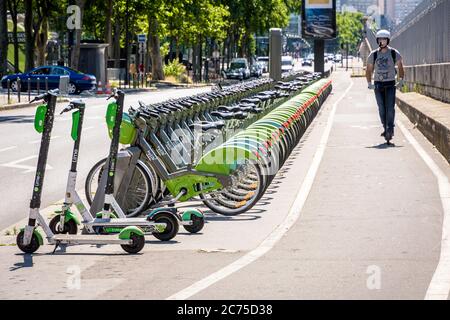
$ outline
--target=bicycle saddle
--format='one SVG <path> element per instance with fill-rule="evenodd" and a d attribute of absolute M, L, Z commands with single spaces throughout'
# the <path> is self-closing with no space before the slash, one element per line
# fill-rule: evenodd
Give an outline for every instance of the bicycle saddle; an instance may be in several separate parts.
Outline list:
<path fill-rule="evenodd" d="M 223 121 L 219 121 L 211 122 L 203 121 L 201 122 L 197 122 L 189 125 L 189 128 L 192 129 L 200 129 L 203 131 L 207 131 L 211 129 L 216 129 L 220 130 L 221 129 L 225 126 L 225 122 Z"/>
<path fill-rule="evenodd" d="M 210 113 L 212 114 L 210 115 L 216 116 L 222 119 L 227 120 L 232 119 L 234 114 L 235 113 L 230 112 L 214 111 Z"/>
<path fill-rule="evenodd" d="M 240 107 L 238 106 L 219 106 L 217 109 L 217 111 L 224 112 L 235 112 L 240 111 Z"/>
<path fill-rule="evenodd" d="M 257 97 L 253 97 L 255 98 L 246 98 L 241 100 L 241 102 L 246 103 L 250 103 L 257 104 L 262 100 Z"/>

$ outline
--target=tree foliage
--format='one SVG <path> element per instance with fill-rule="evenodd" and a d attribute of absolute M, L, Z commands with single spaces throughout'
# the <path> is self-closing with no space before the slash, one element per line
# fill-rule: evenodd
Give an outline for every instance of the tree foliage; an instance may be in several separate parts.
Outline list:
<path fill-rule="evenodd" d="M 301 1 L 297 0 L 106 0 L 73 0 L 71 2 L 82 6 L 82 30 L 76 34 L 78 39 L 103 41 L 110 44 L 109 57 L 118 60 L 123 53 L 128 32 L 130 42 L 135 40 L 135 34 L 144 33 L 153 37 L 153 45 L 170 43 L 170 50 L 179 50 L 212 43 L 224 49 L 226 44 L 235 53 L 245 56 L 254 55 L 255 45 L 254 35 L 267 34 L 269 29 L 273 27 L 283 28 L 288 25 L 289 13 L 300 13 Z M 37 56 L 42 63 L 42 47 L 46 39 L 45 33 L 52 31 L 63 35 L 59 38 L 64 40 L 67 33 L 65 25 L 66 9 L 70 2 L 69 0 L 52 1 L 46 0 L 7 0 L 16 4 L 20 14 L 27 13 L 28 28 L 27 67 L 34 66 Z M 152 55 L 152 59 L 159 59 L 160 52 L 159 47 Z M 71 56 L 75 59 L 79 58 L 76 52 Z M 149 42 L 149 50 L 153 50 L 151 45 Z M 75 45 L 79 45 L 78 40 Z"/>
<path fill-rule="evenodd" d="M 337 17 L 338 40 L 340 45 L 346 46 L 348 43 L 350 51 L 356 51 L 356 46 L 360 43 L 362 36 L 361 32 L 363 28 L 363 14 L 358 12 L 345 12 L 343 13 L 338 13 L 336 19 Z"/>

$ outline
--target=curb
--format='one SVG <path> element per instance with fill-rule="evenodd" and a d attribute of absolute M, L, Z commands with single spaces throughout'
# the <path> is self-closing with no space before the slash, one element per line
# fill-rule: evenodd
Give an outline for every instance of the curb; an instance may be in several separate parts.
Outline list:
<path fill-rule="evenodd" d="M 22 103 L 19 103 L 1 106 L 0 107 L 0 112 L 2 111 L 18 109 L 32 107 L 42 104 L 42 102 L 35 102 L 31 103 L 26 102 Z M 69 99 L 65 98 L 57 101 L 57 103 L 69 102 Z"/>
<path fill-rule="evenodd" d="M 445 158 L 450 165 L 450 105 L 428 97 L 414 93 L 401 93 L 397 92 L 396 102 L 399 108 L 420 131 L 437 149 Z"/>
<path fill-rule="evenodd" d="M 156 88 L 160 87 L 169 87 L 185 89 L 195 88 L 199 88 L 211 86 L 213 84 L 177 84 L 169 82 L 155 82 L 150 84 L 155 85 Z"/>

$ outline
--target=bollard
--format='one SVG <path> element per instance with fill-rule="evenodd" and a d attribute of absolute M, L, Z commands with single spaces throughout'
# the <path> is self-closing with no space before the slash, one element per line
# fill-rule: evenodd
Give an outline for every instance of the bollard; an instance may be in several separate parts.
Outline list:
<path fill-rule="evenodd" d="M 21 101 L 21 83 L 20 78 L 17 78 L 17 86 L 18 100 L 19 104 Z"/>
<path fill-rule="evenodd" d="M 121 72 L 119 72 L 119 82 L 118 87 L 120 91 L 121 88 Z"/>
<path fill-rule="evenodd" d="M 47 93 L 48 91 L 48 77 L 45 77 L 45 89 Z"/>
<path fill-rule="evenodd" d="M 28 102 L 32 101 L 31 100 L 30 91 L 30 80 L 32 79 L 28 78 Z"/>
<path fill-rule="evenodd" d="M 8 79 L 7 82 L 7 93 L 8 99 L 8 103 L 9 105 L 11 100 L 10 97 L 10 79 Z"/>
<path fill-rule="evenodd" d="M 38 76 L 37 81 L 37 93 L 39 96 L 40 92 L 40 79 Z"/>

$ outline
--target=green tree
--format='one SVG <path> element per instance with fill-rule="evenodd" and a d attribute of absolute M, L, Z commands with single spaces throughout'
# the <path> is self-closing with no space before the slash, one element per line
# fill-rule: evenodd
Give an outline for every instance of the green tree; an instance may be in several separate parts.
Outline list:
<path fill-rule="evenodd" d="M 19 71 L 19 48 L 17 32 L 17 28 L 18 23 L 17 19 L 19 7 L 20 3 L 19 0 L 7 0 L 8 7 L 13 25 L 13 37 L 14 59 L 14 70 L 17 74 Z"/>
<path fill-rule="evenodd" d="M 222 3 L 228 7 L 231 14 L 230 19 L 227 42 L 229 47 L 228 51 L 233 55 L 237 52 L 242 56 L 250 57 L 254 54 L 253 37 L 254 34 L 267 34 L 270 28 L 277 27 L 282 28 L 287 26 L 290 12 L 299 12 L 301 5 L 301 1 L 287 0 L 222 0 Z"/>
<path fill-rule="evenodd" d="M 0 76 L 2 76 L 7 73 L 7 49 L 8 45 L 7 30 L 8 32 L 7 25 L 7 8 L 6 1 L 1 0 L 3 1 L 0 1 L 0 48 L 2 48 L 0 51 Z"/>
<path fill-rule="evenodd" d="M 348 43 L 350 52 L 356 52 L 357 46 L 361 40 L 361 32 L 363 28 L 363 14 L 358 12 L 357 13 L 351 12 L 345 12 L 343 13 L 338 13 L 336 19 L 337 17 L 338 41 L 340 47 L 341 45 L 346 46 Z"/>

